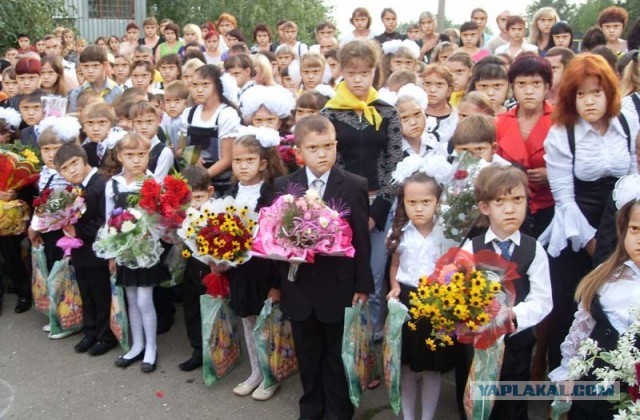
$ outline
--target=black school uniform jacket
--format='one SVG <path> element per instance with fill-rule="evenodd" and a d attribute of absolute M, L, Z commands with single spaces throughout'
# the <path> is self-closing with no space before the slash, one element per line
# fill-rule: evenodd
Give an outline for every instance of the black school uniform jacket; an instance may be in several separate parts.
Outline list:
<path fill-rule="evenodd" d="M 366 178 L 342 170 L 334 166 L 331 170 L 323 196 L 325 202 L 337 201 L 349 208 L 350 214 L 346 218 L 353 232 L 352 243 L 355 249 L 355 258 L 316 255 L 314 264 L 300 264 L 295 282 L 288 281 L 285 269 L 279 278 L 280 282 L 282 311 L 295 321 L 305 321 L 313 312 L 320 321 L 326 323 L 344 322 L 344 308 L 351 306 L 353 296 L 355 292 L 368 294 L 374 291 L 374 282 L 370 265 L 371 245 L 368 225 L 369 213 L 368 187 Z M 275 180 L 274 188 L 277 193 L 285 193 L 289 184 L 298 184 L 308 190 L 308 181 L 304 167 L 289 175 Z"/>
<path fill-rule="evenodd" d="M 105 223 L 105 188 L 107 179 L 97 171 L 90 179 L 84 189 L 86 208 L 85 212 L 75 225 L 76 236 L 84 242 L 80 248 L 72 250 L 71 257 L 72 264 L 77 267 L 104 267 L 108 266 L 108 260 L 97 257 L 93 251 L 92 246 L 95 241 L 98 229 Z"/>

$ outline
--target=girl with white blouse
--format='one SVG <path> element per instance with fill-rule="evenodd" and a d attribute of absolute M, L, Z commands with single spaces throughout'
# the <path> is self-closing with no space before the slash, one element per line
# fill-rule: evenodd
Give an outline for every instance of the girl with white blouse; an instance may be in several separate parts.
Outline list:
<path fill-rule="evenodd" d="M 605 262 L 585 277 L 578 286 L 575 297 L 580 302 L 568 335 L 561 346 L 562 358 L 561 365 L 549 374 L 550 379 L 555 382 L 571 380 L 595 380 L 591 371 L 581 378 L 570 377 L 569 367 L 571 359 L 579 356 L 580 345 L 588 338 L 595 340 L 603 351 L 615 350 L 619 336 L 627 331 L 633 321 L 631 309 L 640 302 L 640 178 L 637 174 L 625 177 L 616 184 L 614 195 L 616 205 L 619 209 L 616 222 L 620 235 L 615 251 Z M 595 418 L 589 415 L 597 414 L 601 418 L 612 418 L 614 413 L 612 404 L 604 400 L 573 401 L 569 418 Z M 602 367 L 597 361 L 593 368 Z"/>
<path fill-rule="evenodd" d="M 567 68 L 559 88 L 559 99 L 552 117 L 554 123 L 544 144 L 548 178 L 555 203 L 554 218 L 538 240 L 547 246 L 551 258 L 550 263 L 554 308 L 551 315 L 553 319 L 549 355 L 549 365 L 552 370 L 560 364 L 559 347 L 569 328 L 571 313 L 576 310 L 573 297 L 578 281 L 591 270 L 593 257 L 596 246 L 596 234 L 602 226 L 610 226 L 608 218 L 613 217 L 613 212 L 604 211 L 611 198 L 611 193 L 617 180 L 623 176 L 637 172 L 635 140 L 638 130 L 638 121 L 621 110 L 617 78 L 604 59 L 593 54 L 582 54 L 574 59 Z"/>

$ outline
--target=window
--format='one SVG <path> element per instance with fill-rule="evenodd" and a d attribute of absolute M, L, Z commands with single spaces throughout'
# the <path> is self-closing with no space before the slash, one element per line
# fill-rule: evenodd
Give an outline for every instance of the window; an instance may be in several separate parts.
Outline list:
<path fill-rule="evenodd" d="M 89 14 L 89 18 L 123 19 L 130 19 L 134 14 L 134 0 L 88 0 Z"/>

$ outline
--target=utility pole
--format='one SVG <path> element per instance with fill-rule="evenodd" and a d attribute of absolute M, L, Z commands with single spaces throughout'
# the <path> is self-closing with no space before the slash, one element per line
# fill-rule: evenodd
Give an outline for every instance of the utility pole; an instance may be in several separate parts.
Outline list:
<path fill-rule="evenodd" d="M 438 0 L 437 24 L 438 31 L 440 32 L 445 29 L 445 6 L 446 0 Z"/>

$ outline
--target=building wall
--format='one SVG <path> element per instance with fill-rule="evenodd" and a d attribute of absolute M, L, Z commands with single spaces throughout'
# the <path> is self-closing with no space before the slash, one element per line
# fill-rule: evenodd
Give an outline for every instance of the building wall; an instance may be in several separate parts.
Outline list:
<path fill-rule="evenodd" d="M 113 35 L 121 37 L 125 34 L 126 26 L 132 20 L 141 25 L 146 16 L 146 0 L 133 0 L 133 11 L 130 17 L 125 19 L 89 18 L 89 0 L 67 0 L 67 8 L 71 16 L 76 18 L 75 25 L 79 32 L 79 36 L 85 39 L 92 44 L 98 36 L 103 36 L 107 37 Z"/>

